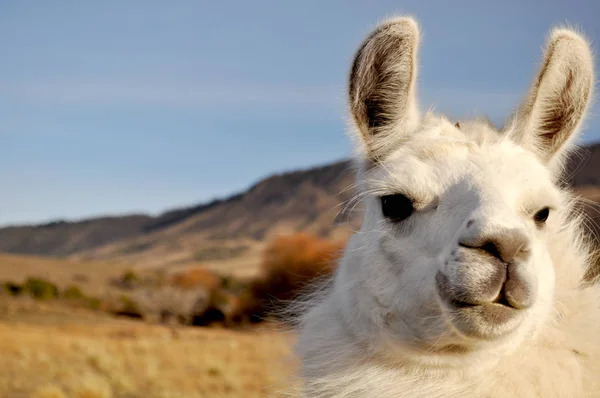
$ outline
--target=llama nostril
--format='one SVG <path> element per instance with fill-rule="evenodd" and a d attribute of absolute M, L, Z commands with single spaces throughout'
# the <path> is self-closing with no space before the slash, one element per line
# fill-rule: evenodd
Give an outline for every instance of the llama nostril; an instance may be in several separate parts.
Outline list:
<path fill-rule="evenodd" d="M 481 250 L 498 259 L 505 263 L 510 263 L 514 261 L 518 258 L 523 259 L 529 254 L 529 239 L 526 234 L 518 230 L 513 229 L 511 230 L 506 230 L 492 234 L 464 239 L 459 242 L 460 246 L 468 248 Z"/>
<path fill-rule="evenodd" d="M 480 247 L 483 251 L 484 251 L 501 260 L 503 260 L 500 252 L 498 249 L 497 245 L 493 242 L 487 242 Z"/>

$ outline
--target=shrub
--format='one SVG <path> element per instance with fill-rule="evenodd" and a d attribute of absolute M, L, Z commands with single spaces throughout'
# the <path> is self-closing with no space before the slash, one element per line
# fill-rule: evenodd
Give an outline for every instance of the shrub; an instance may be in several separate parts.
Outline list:
<path fill-rule="evenodd" d="M 9 294 L 13 296 L 16 296 L 22 293 L 23 293 L 23 286 L 19 284 L 12 282 L 6 282 L 2 285 L 4 286 L 4 290 Z"/>
<path fill-rule="evenodd" d="M 86 298 L 86 297 L 78 286 L 74 285 L 69 285 L 63 292 L 63 298 L 71 300 L 82 300 Z"/>
<path fill-rule="evenodd" d="M 194 289 L 200 287 L 210 291 L 217 289 L 221 284 L 221 278 L 213 272 L 203 267 L 194 268 L 179 272 L 173 275 L 171 280 L 171 284 L 176 287 L 182 289 Z"/>
<path fill-rule="evenodd" d="M 57 298 L 59 291 L 56 285 L 46 280 L 39 278 L 28 278 L 23 287 L 23 291 L 29 293 L 33 297 L 37 299 L 43 300 Z"/>
<path fill-rule="evenodd" d="M 309 234 L 300 233 L 295 235 L 278 237 L 266 246 L 264 253 L 261 269 L 261 276 L 252 282 L 247 290 L 240 295 L 239 307 L 235 316 L 241 319 L 247 319 L 251 321 L 259 321 L 263 319 L 273 310 L 277 310 L 285 307 L 286 302 L 295 298 L 315 280 L 331 275 L 335 267 L 335 260 L 343 247 L 342 243 L 320 238 Z"/>
<path fill-rule="evenodd" d="M 191 321 L 194 326 L 209 326 L 218 325 L 225 326 L 232 325 L 238 305 L 239 299 L 229 292 L 223 289 L 217 289 L 212 292 L 205 302 L 201 303 L 204 307 L 198 306 L 195 307 Z"/>
<path fill-rule="evenodd" d="M 226 320 L 226 316 L 221 309 L 212 306 L 207 309 L 201 314 L 193 316 L 192 321 L 192 325 L 197 326 L 210 326 L 216 324 L 223 324 Z"/>
<path fill-rule="evenodd" d="M 140 314 L 143 314 L 145 318 L 162 319 L 163 322 L 167 323 L 173 320 L 177 320 L 182 323 L 187 323 L 194 313 L 204 311 L 208 303 L 209 294 L 204 288 L 187 289 L 183 289 L 173 286 L 162 286 L 155 288 L 146 288 L 138 289 L 132 293 L 136 303 L 136 307 L 140 310 Z"/>
<path fill-rule="evenodd" d="M 342 248 L 342 244 L 307 234 L 301 233 L 295 235 L 279 237 L 266 247 L 263 258 L 262 269 L 263 278 L 261 288 L 267 290 L 263 293 L 279 300 L 285 300 L 294 299 L 300 291 L 317 278 L 331 275 L 335 267 L 335 260 Z"/>
<path fill-rule="evenodd" d="M 127 289 L 129 289 L 133 288 L 139 284 L 140 280 L 139 276 L 132 270 L 126 270 L 122 275 L 119 280 L 121 286 Z"/>
<path fill-rule="evenodd" d="M 155 319 L 165 323 L 179 322 L 180 323 L 206 326 L 217 324 L 226 324 L 232 313 L 237 298 L 227 287 L 240 289 L 240 283 L 234 277 L 222 277 L 204 268 L 194 268 L 173 274 L 169 285 L 151 288 L 147 286 L 133 291 L 132 296 L 145 317 Z"/>
<path fill-rule="evenodd" d="M 120 300 L 121 306 L 120 311 L 124 313 L 134 313 L 138 314 L 141 312 L 137 303 L 131 298 L 127 296 L 123 295 L 120 296 Z"/>
<path fill-rule="evenodd" d="M 112 314 L 117 316 L 121 316 L 139 319 L 143 319 L 143 314 L 137 301 L 127 295 L 120 295 L 118 296 L 109 296 L 106 302 L 100 300 L 97 304 L 98 304 L 99 308 Z"/>
<path fill-rule="evenodd" d="M 89 309 L 95 310 L 99 310 L 102 309 L 103 301 L 95 297 L 93 297 L 87 296 L 83 301 L 85 307 Z"/>

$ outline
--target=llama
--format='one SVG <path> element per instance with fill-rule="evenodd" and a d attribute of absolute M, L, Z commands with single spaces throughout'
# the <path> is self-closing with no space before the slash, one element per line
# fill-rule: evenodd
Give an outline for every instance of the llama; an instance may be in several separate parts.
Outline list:
<path fill-rule="evenodd" d="M 572 209 L 577 198 L 560 182 L 567 154 L 575 148 L 574 142 L 591 100 L 594 83 L 593 58 L 587 39 L 569 28 L 556 28 L 551 32 L 540 71 L 523 103 L 500 131 L 483 119 L 453 122 L 430 111 L 422 114 L 417 104 L 416 83 L 420 29 L 414 18 L 400 17 L 381 23 L 364 41 L 355 56 L 349 77 L 349 103 L 357 145 L 356 168 L 358 196 L 364 205 L 363 225 L 349 240 L 331 282 L 304 303 L 305 312 L 298 321 L 298 353 L 303 397 L 600 397 L 600 287 L 583 279 L 592 253 L 581 231 L 582 217 Z"/>

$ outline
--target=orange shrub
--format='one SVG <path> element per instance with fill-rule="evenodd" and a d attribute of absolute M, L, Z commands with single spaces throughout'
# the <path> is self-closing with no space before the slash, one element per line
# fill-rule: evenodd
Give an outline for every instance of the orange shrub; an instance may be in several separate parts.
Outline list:
<path fill-rule="evenodd" d="M 252 282 L 247 291 L 240 296 L 239 311 L 235 317 L 256 321 L 264 319 L 271 311 L 284 308 L 287 302 L 297 297 L 315 279 L 331 275 L 335 268 L 337 258 L 341 252 L 344 244 L 304 233 L 299 233 L 294 235 L 278 237 L 268 244 L 264 252 L 261 268 L 261 276 Z"/>
<path fill-rule="evenodd" d="M 343 247 L 340 243 L 304 233 L 299 233 L 294 235 L 278 237 L 266 247 L 263 257 L 262 270 L 263 280 L 268 286 L 268 294 L 278 299 L 283 300 L 293 299 L 299 291 L 316 278 L 331 275 L 336 265 L 336 259 Z"/>

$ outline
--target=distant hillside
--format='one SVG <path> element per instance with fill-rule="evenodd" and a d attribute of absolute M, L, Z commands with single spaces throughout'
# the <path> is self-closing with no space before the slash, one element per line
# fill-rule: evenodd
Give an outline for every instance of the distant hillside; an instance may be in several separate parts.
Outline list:
<path fill-rule="evenodd" d="M 600 142 L 582 148 L 573 154 L 569 160 L 567 168 L 566 175 L 570 184 L 576 187 L 591 186 L 596 186 L 600 187 Z"/>
<path fill-rule="evenodd" d="M 250 261 L 266 239 L 276 234 L 302 230 L 330 236 L 347 235 L 349 228 L 336 223 L 344 203 L 348 201 L 353 193 L 349 188 L 354 180 L 347 160 L 325 166 L 274 175 L 259 182 L 246 191 L 224 199 L 185 208 L 175 209 L 156 217 L 138 215 L 92 219 L 79 222 L 59 222 L 43 225 L 0 228 L 0 251 L 29 254 L 78 257 L 89 259 L 116 259 L 144 265 L 162 265 L 201 261 L 225 261 L 232 258 Z M 581 189 L 581 193 L 600 204 L 600 143 L 585 148 L 570 160 L 566 174 L 568 182 Z M 588 212 L 600 224 L 599 213 L 587 205 Z M 350 217 L 350 221 L 356 226 L 358 219 Z"/>
<path fill-rule="evenodd" d="M 181 263 L 186 260 L 219 260 L 243 253 L 246 248 L 262 241 L 273 233 L 306 230 L 325 235 L 331 234 L 336 229 L 333 222 L 341 207 L 341 202 L 349 199 L 352 194 L 352 190 L 346 189 L 352 180 L 346 160 L 325 166 L 273 175 L 257 183 L 244 192 L 224 199 L 185 208 L 174 209 L 156 217 L 140 216 L 98 218 L 75 222 L 56 222 L 42 225 L 9 227 L 0 229 L 0 251 L 15 253 L 60 256 L 81 256 L 87 259 L 98 258 L 122 259 L 140 262 L 139 256 L 160 257 L 162 261 Z"/>
<path fill-rule="evenodd" d="M 43 255 L 67 255 L 115 241 L 139 235 L 144 230 L 144 226 L 149 224 L 153 220 L 150 216 L 138 215 L 130 215 L 132 216 L 95 218 L 77 222 L 70 222 L 60 221 L 32 226 L 22 226 L 8 227 L 0 229 L 0 251 L 16 253 Z"/>

